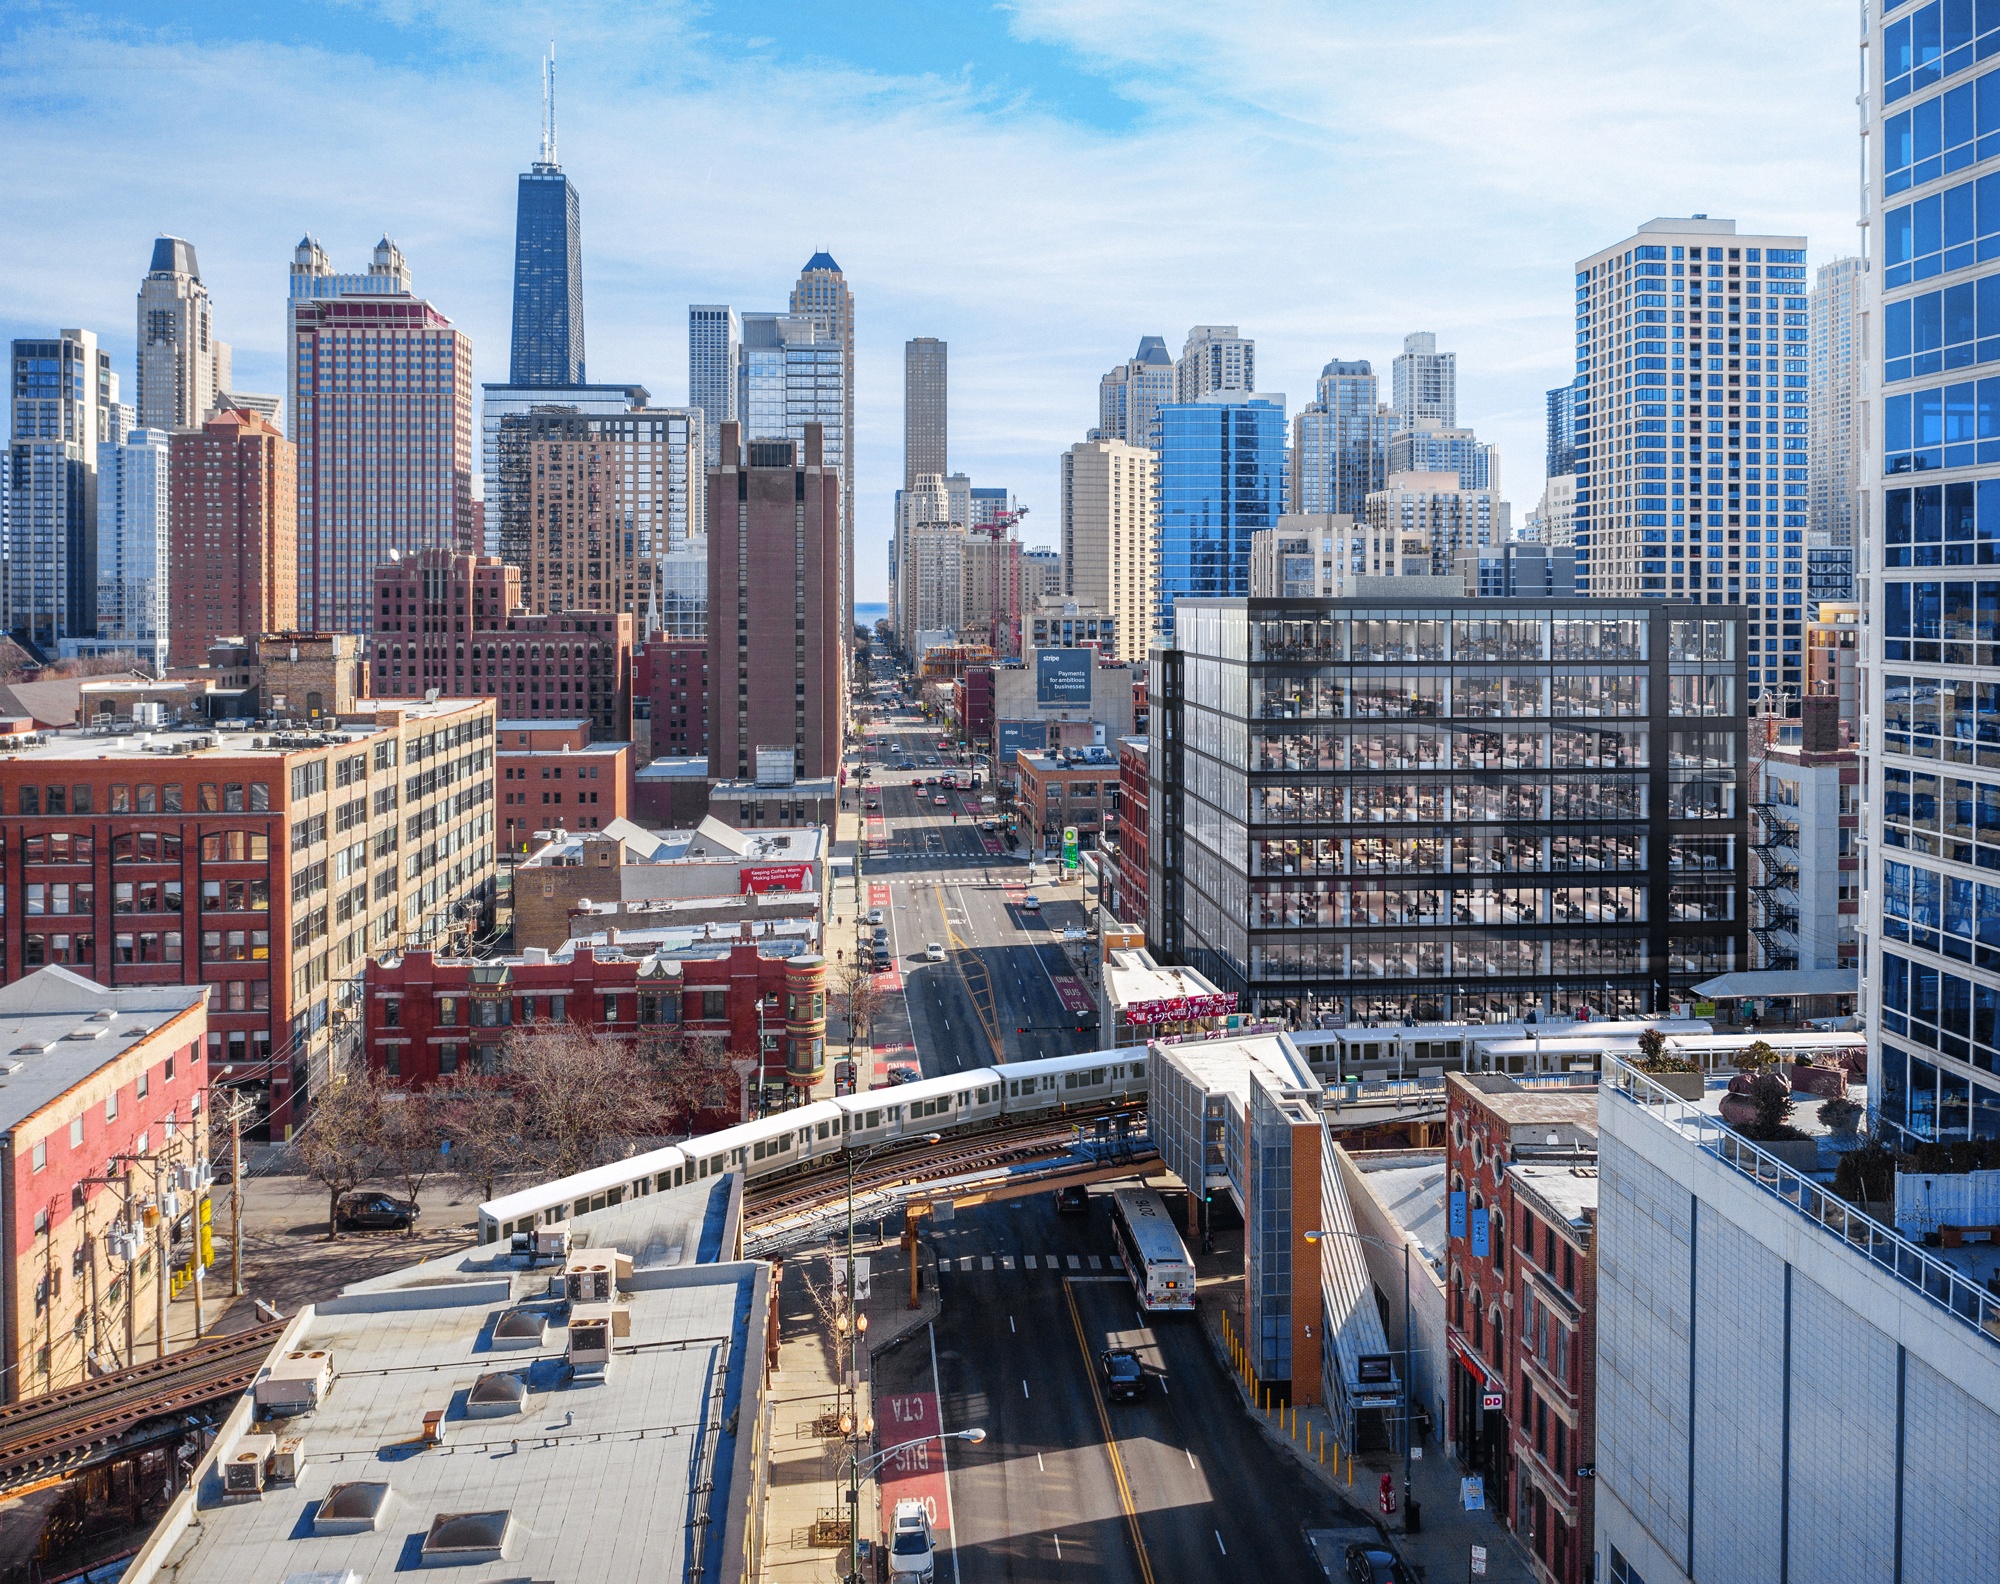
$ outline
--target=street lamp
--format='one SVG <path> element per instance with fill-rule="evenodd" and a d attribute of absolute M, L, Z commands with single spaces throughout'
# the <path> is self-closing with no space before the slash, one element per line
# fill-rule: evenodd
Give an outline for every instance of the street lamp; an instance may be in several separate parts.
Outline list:
<path fill-rule="evenodd" d="M 1410 1527 L 1411 1465 L 1412 1425 L 1411 1421 L 1412 1345 L 1410 1279 L 1410 1242 L 1406 1237 L 1402 1243 L 1403 1267 L 1403 1314 L 1404 1352 L 1402 1384 L 1403 1494 L 1406 1532 Z M 1302 1234 L 1308 1243 L 1316 1245 L 1329 1236 L 1346 1237 L 1393 1253 L 1392 1245 L 1381 1239 L 1351 1231 L 1329 1231 L 1315 1229 Z"/>

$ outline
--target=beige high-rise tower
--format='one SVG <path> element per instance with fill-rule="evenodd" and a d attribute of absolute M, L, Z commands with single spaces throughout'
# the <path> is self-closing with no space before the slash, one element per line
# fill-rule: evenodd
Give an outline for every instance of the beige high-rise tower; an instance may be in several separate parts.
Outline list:
<path fill-rule="evenodd" d="M 1065 598 L 1115 616 L 1118 660 L 1145 660 L 1155 592 L 1156 560 L 1152 528 L 1154 452 L 1116 440 L 1077 442 L 1062 458 L 1062 541 Z"/>
<path fill-rule="evenodd" d="M 808 260 L 792 290 L 789 309 L 794 313 L 819 316 L 842 346 L 843 408 L 840 433 L 846 446 L 841 465 L 841 527 L 843 546 L 839 567 L 838 605 L 844 635 L 835 647 L 841 666 L 839 697 L 843 720 L 847 695 L 847 668 L 851 659 L 850 634 L 854 596 L 854 508 L 855 322 L 854 299 L 840 267 L 827 251 L 819 250 Z"/>
<path fill-rule="evenodd" d="M 231 349 L 212 332 L 210 298 L 201 278 L 193 244 L 179 238 L 163 237 L 156 239 L 149 269 L 137 297 L 137 385 L 135 403 L 138 427 L 171 431 L 198 428 L 216 408 L 219 393 L 229 390 L 232 380 Z"/>

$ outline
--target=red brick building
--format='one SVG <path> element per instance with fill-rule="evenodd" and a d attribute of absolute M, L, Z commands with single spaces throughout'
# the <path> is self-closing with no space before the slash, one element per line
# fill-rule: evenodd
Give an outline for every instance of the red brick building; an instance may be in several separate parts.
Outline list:
<path fill-rule="evenodd" d="M 171 497 L 167 578 L 171 613 L 169 664 L 198 667 L 215 638 L 283 631 L 297 627 L 299 573 L 294 447 L 277 428 L 253 410 L 230 410 L 209 419 L 200 429 L 175 433 L 170 442 Z"/>
<path fill-rule="evenodd" d="M 709 641 L 653 638 L 644 645 L 644 677 L 640 685 L 648 700 L 650 739 L 648 758 L 687 758 L 707 755 L 709 727 Z"/>
<path fill-rule="evenodd" d="M 325 1076 L 335 1037 L 351 1037 L 352 998 L 367 955 L 468 927 L 491 907 L 494 888 L 493 703 L 485 699 L 380 707 L 323 730 L 261 735 L 238 731 L 102 737 L 67 730 L 0 760 L 0 982 L 57 964 L 113 989 L 180 984 L 208 986 L 207 1055 L 216 1080 L 244 1089 L 254 1105 L 254 1131 L 282 1138 L 300 1117 L 299 1099 Z"/>
<path fill-rule="evenodd" d="M 802 1096 L 824 1074 L 826 963 L 801 937 L 792 955 L 766 953 L 773 942 L 745 925 L 739 936 L 704 939 L 699 931 L 615 932 L 603 942 L 573 941 L 559 951 L 483 960 L 441 958 L 424 949 L 369 962 L 366 985 L 366 1046 L 371 1067 L 389 1080 L 420 1088 L 464 1069 L 497 1071 L 508 1030 L 538 1022 L 582 1021 L 604 1032 L 632 1037 L 678 1029 L 721 1037 L 732 1060 L 750 1063 L 743 1071 L 792 1084 Z M 743 1118 L 741 1087 L 719 1116 L 718 1124 Z"/>
<path fill-rule="evenodd" d="M 30 1398 L 160 1355 L 158 1273 L 178 1268 L 209 1247 L 197 1182 L 186 1178 L 177 1198 L 165 1202 L 156 1191 L 175 1186 L 174 1170 L 208 1161 L 206 992 L 191 986 L 106 988 L 67 969 L 45 968 L 0 989 L 0 1028 L 6 1029 L 11 1075 L 0 1095 L 0 1244 L 0 1404 Z M 140 1214 L 137 1244 L 121 1246 L 127 1192 L 155 1210 L 150 1228 Z"/>
<path fill-rule="evenodd" d="M 1596 1089 L 1529 1087 L 1503 1075 L 1449 1073 L 1447 1081 L 1447 1337 L 1450 1354 L 1450 1436 L 1467 1471 L 1484 1477 L 1488 1505 L 1505 1518 L 1531 1555 L 1536 1576 L 1552 1584 L 1585 1584 L 1591 1576 L 1593 1482 L 1577 1473 L 1594 1462 L 1595 1231 L 1597 1184 Z"/>
<path fill-rule="evenodd" d="M 838 772 L 843 742 L 845 648 L 850 611 L 841 610 L 843 552 L 840 470 L 824 463 L 822 428 L 808 423 L 802 441 L 743 439 L 738 423 L 721 424 L 720 463 L 708 470 L 710 778 L 721 781 L 748 781 L 758 772 L 757 750 L 790 748 L 799 780 L 833 777 Z"/>
<path fill-rule="evenodd" d="M 991 743 L 994 729 L 994 694 L 993 671 L 991 664 L 970 666 L 954 684 L 954 710 L 959 727 L 960 740 L 969 744 L 982 745 Z"/>
<path fill-rule="evenodd" d="M 372 691 L 376 697 L 495 696 L 501 717 L 558 720 L 585 717 L 596 740 L 626 742 L 631 738 L 634 616 L 591 610 L 532 613 L 521 607 L 520 569 L 494 558 L 438 549 L 393 558 L 375 569 Z"/>
<path fill-rule="evenodd" d="M 595 831 L 629 814 L 633 767 L 631 743 L 590 742 L 590 721 L 579 719 L 566 721 L 500 720 L 496 726 L 499 807 L 497 815 L 503 851 L 518 854 L 530 848 L 534 831 L 558 829 Z"/>
<path fill-rule="evenodd" d="M 1119 785 L 1115 833 L 1116 857 L 1110 868 L 1113 914 L 1118 920 L 1143 924 L 1147 914 L 1148 887 L 1147 872 L 1149 845 L 1148 740 L 1143 737 L 1122 738 L 1118 745 Z"/>

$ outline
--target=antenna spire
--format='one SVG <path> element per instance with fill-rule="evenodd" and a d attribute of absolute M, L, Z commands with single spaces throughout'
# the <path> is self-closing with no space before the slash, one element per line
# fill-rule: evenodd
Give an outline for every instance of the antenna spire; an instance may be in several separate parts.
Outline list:
<path fill-rule="evenodd" d="M 552 40 L 542 66 L 543 110 L 541 136 L 540 164 L 554 167 L 558 162 L 556 123 L 555 72 L 555 53 Z"/>

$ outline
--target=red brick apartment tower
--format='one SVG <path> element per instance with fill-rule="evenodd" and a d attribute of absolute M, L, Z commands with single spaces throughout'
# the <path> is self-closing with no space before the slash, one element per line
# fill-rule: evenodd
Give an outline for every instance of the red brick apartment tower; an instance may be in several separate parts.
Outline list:
<path fill-rule="evenodd" d="M 709 775 L 724 780 L 752 778 L 759 748 L 791 748 L 798 777 L 821 778 L 836 774 L 841 746 L 841 671 L 845 624 L 840 604 L 842 542 L 839 471 L 823 464 L 822 426 L 808 423 L 802 440 L 742 440 L 740 424 L 721 425 L 720 461 L 708 474 L 710 736 Z"/>
<path fill-rule="evenodd" d="M 293 630 L 297 626 L 298 589 L 296 484 L 293 447 L 277 428 L 253 410 L 231 410 L 218 414 L 197 431 L 176 432 L 170 443 L 170 664 L 194 667 L 206 663 L 208 648 L 217 638 Z"/>

